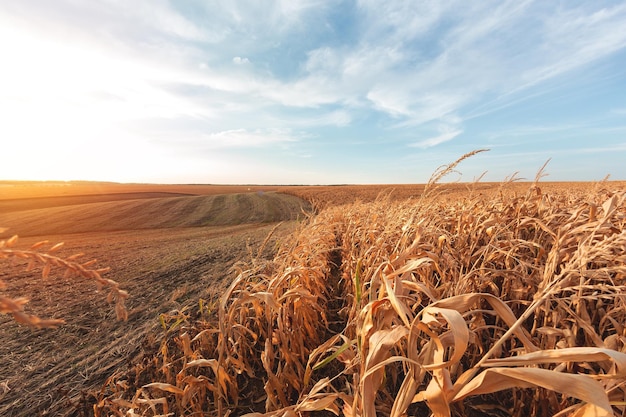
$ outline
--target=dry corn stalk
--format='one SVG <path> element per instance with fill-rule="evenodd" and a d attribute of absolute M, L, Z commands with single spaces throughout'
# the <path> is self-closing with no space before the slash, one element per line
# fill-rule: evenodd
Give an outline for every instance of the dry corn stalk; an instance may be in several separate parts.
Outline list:
<path fill-rule="evenodd" d="M 538 180 L 521 193 L 510 181 L 491 194 L 466 193 L 462 199 L 436 192 L 419 199 L 395 202 L 384 196 L 373 202 L 325 208 L 307 222 L 280 251 L 272 263 L 241 271 L 221 300 L 217 321 L 197 333 L 188 343 L 178 339 L 180 358 L 175 379 L 164 381 L 172 385 L 169 407 L 181 416 L 202 412 L 220 416 L 227 413 L 278 416 L 302 415 L 318 409 L 340 415 L 359 416 L 431 414 L 437 416 L 483 415 L 488 410 L 514 416 L 570 413 L 577 416 L 626 414 L 626 282 L 626 192 L 606 189 L 609 185 L 544 193 Z M 150 414 L 149 406 L 136 404 L 134 409 Z M 111 398 L 129 398 L 119 390 Z M 175 360 L 166 361 L 173 368 Z"/>

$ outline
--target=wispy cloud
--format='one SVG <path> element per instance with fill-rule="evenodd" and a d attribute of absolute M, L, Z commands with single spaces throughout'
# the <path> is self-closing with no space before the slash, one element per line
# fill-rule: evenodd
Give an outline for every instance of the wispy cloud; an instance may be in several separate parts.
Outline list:
<path fill-rule="evenodd" d="M 453 139 L 463 133 L 463 130 L 452 128 L 448 126 L 439 129 L 440 134 L 436 136 L 428 138 L 412 144 L 408 146 L 414 147 L 425 148 L 431 148 L 449 141 Z"/>
<path fill-rule="evenodd" d="M 580 148 L 565 150 L 564 153 L 580 154 L 605 153 L 626 152 L 626 142 L 622 142 L 611 146 L 602 146 L 594 147 Z"/>
<path fill-rule="evenodd" d="M 621 3 L 615 6 L 592 10 L 584 6 L 577 9 L 569 10 L 547 16 L 544 21 L 545 32 L 540 45 L 542 61 L 537 67 L 527 69 L 522 77 L 530 84 L 533 84 L 585 65 L 593 61 L 608 55 L 626 46 L 626 28 L 624 21 L 626 14 L 626 4 Z"/>
<path fill-rule="evenodd" d="M 611 112 L 613 114 L 622 115 L 626 115 L 626 108 L 614 108 L 616 109 L 612 109 Z"/>
<path fill-rule="evenodd" d="M 290 129 L 281 129 L 275 128 L 273 129 L 258 129 L 251 131 L 244 129 L 236 129 L 217 132 L 203 135 L 202 138 L 203 146 L 211 149 L 224 148 L 255 148 L 297 141 Z"/>

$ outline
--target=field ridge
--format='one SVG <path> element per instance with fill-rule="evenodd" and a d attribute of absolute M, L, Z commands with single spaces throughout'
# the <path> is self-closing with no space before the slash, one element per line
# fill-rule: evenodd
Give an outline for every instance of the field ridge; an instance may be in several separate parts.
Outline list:
<path fill-rule="evenodd" d="M 217 226 L 224 226 L 248 223 L 269 223 L 288 220 L 295 220 L 303 216 L 302 212 L 309 210 L 310 204 L 296 196 L 273 192 L 189 196 L 159 197 L 115 200 L 120 196 L 111 196 L 112 200 L 8 212 L 1 212 L 2 204 L 0 200 L 0 226 L 10 228 L 7 234 L 16 233 L 23 237 L 32 236 L 49 236 L 62 234 L 132 230 Z"/>

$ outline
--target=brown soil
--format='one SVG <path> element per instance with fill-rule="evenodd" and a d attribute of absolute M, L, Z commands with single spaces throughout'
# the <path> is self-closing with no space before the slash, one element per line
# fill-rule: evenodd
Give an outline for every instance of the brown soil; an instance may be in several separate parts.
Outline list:
<path fill-rule="evenodd" d="M 0 200 L 32 198 L 87 196 L 91 195 L 108 196 L 114 196 L 118 194 L 135 194 L 158 193 L 193 195 L 210 195 L 274 191 L 283 187 L 275 186 L 247 185 L 214 185 L 192 184 L 131 184 L 77 181 L 63 182 L 41 182 L 19 181 L 0 181 Z"/>
<path fill-rule="evenodd" d="M 109 266 L 113 269 L 104 276 L 118 281 L 130 294 L 128 301 L 129 318 L 127 322 L 116 322 L 113 308 L 106 303 L 106 294 L 97 292 L 93 283 L 80 279 L 64 280 L 62 271 L 53 270 L 48 281 L 41 280 L 41 271 L 25 272 L 25 265 L 3 263 L 0 276 L 7 286 L 2 295 L 28 298 L 27 312 L 45 318 L 63 318 L 67 323 L 57 329 L 36 330 L 15 323 L 9 316 L 0 314 L 0 416 L 28 416 L 39 415 L 70 416 L 93 415 L 93 397 L 88 393 L 97 391 L 112 373 L 153 347 L 153 341 L 160 339 L 163 333 L 159 320 L 160 313 L 173 314 L 185 310 L 189 315 L 198 314 L 199 299 L 214 300 L 236 275 L 230 268 L 236 263 L 256 257 L 271 258 L 274 249 L 299 223 L 293 219 L 302 218 L 306 203 L 294 197 L 272 193 L 243 195 L 166 197 L 159 195 L 148 198 L 126 200 L 113 195 L 110 200 L 24 211 L 0 212 L 0 225 L 10 224 L 21 237 L 17 247 L 26 249 L 39 240 L 48 239 L 53 243 L 64 241 L 66 246 L 57 255 L 65 257 L 81 251 L 89 258 L 98 258 L 98 266 Z M 261 254 L 259 248 L 277 222 L 287 220 L 277 228 Z M 198 221 L 202 211 L 207 222 Z"/>
<path fill-rule="evenodd" d="M 147 198 L 136 198 L 136 194 L 126 194 L 125 200 L 116 195 L 114 200 L 81 204 L 74 204 L 16 211 L 3 212 L 0 204 L 0 226 L 10 229 L 3 236 L 17 234 L 22 237 L 31 236 L 48 236 L 60 234 L 114 231 L 219 226 L 253 223 L 268 223 L 286 220 L 295 220 L 304 216 L 301 211 L 307 205 L 299 198 L 288 195 L 270 192 L 264 193 L 187 196 Z M 57 200 L 55 198 L 43 200 Z"/>

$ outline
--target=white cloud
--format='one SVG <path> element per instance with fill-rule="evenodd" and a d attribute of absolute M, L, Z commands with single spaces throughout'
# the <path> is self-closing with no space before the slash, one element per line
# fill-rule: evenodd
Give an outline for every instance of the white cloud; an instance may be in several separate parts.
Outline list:
<path fill-rule="evenodd" d="M 626 152 L 626 141 L 621 143 L 617 143 L 611 146 L 601 146 L 590 148 L 584 148 L 572 149 L 564 150 L 563 153 L 587 154 L 592 153 L 613 153 Z"/>
<path fill-rule="evenodd" d="M 244 58 L 237 56 L 233 58 L 233 62 L 237 65 L 243 65 L 248 64 L 250 63 L 249 59 L 244 57 Z"/>
<path fill-rule="evenodd" d="M 135 24 L 140 23 L 145 26 L 156 32 L 165 33 L 185 40 L 194 41 L 210 41 L 215 42 L 224 38 L 209 31 L 209 27 L 201 27 L 183 16 L 174 9 L 167 3 L 160 0 L 135 0 L 130 4 L 126 2 L 112 3 L 108 4 L 114 8 L 118 6 L 118 10 L 111 13 L 114 15 L 126 15 Z"/>
<path fill-rule="evenodd" d="M 443 2 L 435 1 L 409 2 L 401 0 L 360 0 L 356 3 L 365 16 L 367 30 L 364 37 L 368 40 L 378 42 L 382 39 L 388 38 L 392 43 L 405 42 L 429 31 L 435 26 L 447 9 L 452 10 L 458 6 L 453 2 L 445 4 Z"/>
<path fill-rule="evenodd" d="M 324 115 L 316 119 L 313 119 L 313 122 L 317 125 L 332 125 L 340 127 L 344 127 L 350 125 L 352 121 L 352 117 L 348 111 L 342 110 L 337 110 Z"/>
<path fill-rule="evenodd" d="M 351 113 L 345 110 L 335 110 L 321 113 L 317 110 L 312 114 L 300 116 L 291 116 L 290 119 L 292 125 L 301 128 L 311 128 L 328 126 L 343 127 L 349 126 L 353 120 Z M 276 124 L 279 122 L 277 119 Z"/>
<path fill-rule="evenodd" d="M 322 73 L 330 75 L 335 74 L 340 71 L 343 58 L 341 52 L 337 49 L 326 46 L 309 51 L 307 54 L 307 60 L 304 67 L 308 73 L 318 74 Z"/>
<path fill-rule="evenodd" d="M 227 130 L 209 134 L 202 135 L 201 139 L 203 143 L 203 145 L 211 149 L 226 148 L 255 148 L 284 143 L 294 142 L 298 140 L 290 129 L 284 129 L 274 128 L 272 129 L 257 129 L 252 131 L 245 129 L 237 129 Z"/>
<path fill-rule="evenodd" d="M 539 65 L 526 69 L 523 74 L 524 86 L 532 85 L 563 73 L 583 66 L 626 47 L 626 5 L 622 4 L 611 8 L 605 8 L 592 12 L 583 7 L 554 14 L 547 17 L 544 22 L 545 32 L 538 47 L 541 53 Z"/>
<path fill-rule="evenodd" d="M 410 108 L 411 100 L 407 95 L 389 88 L 384 88 L 378 87 L 368 92 L 366 98 L 371 101 L 376 108 L 385 112 L 395 117 L 406 116 L 411 116 L 412 112 Z"/>
<path fill-rule="evenodd" d="M 449 141 L 453 139 L 459 135 L 463 133 L 463 131 L 449 126 L 444 126 L 439 129 L 440 133 L 439 135 L 425 139 L 410 145 L 411 147 L 428 148 L 434 147 L 441 144 Z"/>
<path fill-rule="evenodd" d="M 411 11 L 403 10 L 407 3 L 381 2 L 372 0 L 359 2 L 367 19 L 362 25 L 364 39 L 376 39 L 376 46 L 364 44 L 342 57 L 343 79 L 335 78 L 335 91 L 347 94 L 361 94 L 369 100 L 374 108 L 393 117 L 406 119 L 405 125 L 415 125 L 471 110 L 468 106 L 494 94 L 498 97 L 511 96 L 484 110 L 492 111 L 516 101 L 529 87 L 577 68 L 626 47 L 626 6 L 618 6 L 593 13 L 586 9 L 563 10 L 548 6 L 549 14 L 544 6 L 528 1 L 516 1 L 494 6 L 485 4 L 459 8 L 451 3 L 445 6 L 428 4 L 426 13 L 416 13 L 415 5 L 410 3 Z M 448 20 L 456 22 L 447 33 L 445 28 L 435 37 L 432 33 L 439 23 Z M 363 90 L 352 90 L 343 83 L 348 80 L 354 84 L 370 87 Z M 335 56 L 336 50 L 325 48 L 324 57 Z M 410 19 L 423 19 L 416 23 Z"/>

